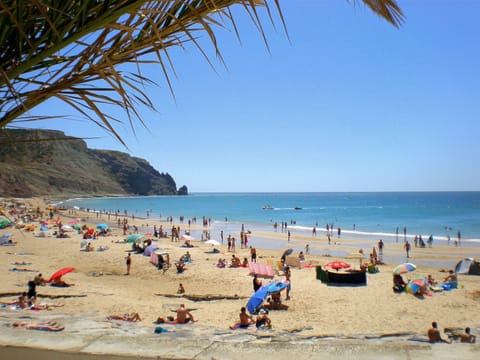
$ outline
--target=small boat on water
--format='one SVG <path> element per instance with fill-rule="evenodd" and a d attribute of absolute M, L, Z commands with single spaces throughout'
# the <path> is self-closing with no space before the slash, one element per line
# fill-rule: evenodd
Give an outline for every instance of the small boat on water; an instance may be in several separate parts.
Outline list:
<path fill-rule="evenodd" d="M 274 208 L 269 205 L 265 205 L 261 208 L 264 210 L 273 210 Z"/>
<path fill-rule="evenodd" d="M 302 210 L 302 208 L 300 207 L 294 207 L 294 210 Z"/>

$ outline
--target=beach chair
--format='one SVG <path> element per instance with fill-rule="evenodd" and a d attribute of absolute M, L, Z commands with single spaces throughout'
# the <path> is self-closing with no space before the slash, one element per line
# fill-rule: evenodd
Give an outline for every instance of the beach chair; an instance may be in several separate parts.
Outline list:
<path fill-rule="evenodd" d="M 276 271 L 279 276 L 281 275 L 282 277 L 284 274 L 284 270 L 282 261 L 277 261 L 277 267 Z"/>

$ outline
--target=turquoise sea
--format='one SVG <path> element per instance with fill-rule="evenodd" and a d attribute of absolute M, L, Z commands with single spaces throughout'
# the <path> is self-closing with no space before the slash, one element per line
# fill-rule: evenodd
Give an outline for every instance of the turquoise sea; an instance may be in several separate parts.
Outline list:
<path fill-rule="evenodd" d="M 407 229 L 407 238 L 411 241 L 416 234 L 421 234 L 425 241 L 432 234 L 435 242 L 447 242 L 450 235 L 452 244 L 460 231 L 462 245 L 480 246 L 480 192 L 391 192 L 335 193 L 194 193 L 187 196 L 170 196 L 94 198 L 74 199 L 62 203 L 68 207 L 77 207 L 91 211 L 128 213 L 138 218 L 161 220 L 165 221 L 168 216 L 178 217 L 184 216 L 186 220 L 196 217 L 199 224 L 202 217 L 209 218 L 217 229 L 238 232 L 242 223 L 248 229 L 272 230 L 274 223 L 286 222 L 290 231 L 310 233 L 315 225 L 320 236 L 325 234 L 326 224 L 331 224 L 335 230 L 340 227 L 343 235 L 350 238 L 367 239 L 382 238 L 385 242 L 396 241 L 396 231 L 398 227 L 399 239 L 403 239 L 403 228 Z"/>

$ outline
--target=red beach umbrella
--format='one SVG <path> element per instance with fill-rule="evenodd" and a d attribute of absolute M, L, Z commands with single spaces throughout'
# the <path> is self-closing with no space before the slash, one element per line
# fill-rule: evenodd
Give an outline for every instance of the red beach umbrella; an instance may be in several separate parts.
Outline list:
<path fill-rule="evenodd" d="M 71 272 L 76 269 L 73 267 L 67 267 L 60 269 L 53 274 L 47 282 L 52 282 L 62 277 L 62 276 Z"/>
<path fill-rule="evenodd" d="M 339 269 L 350 268 L 350 265 L 347 263 L 340 261 L 333 261 L 324 265 L 324 267 L 328 267 L 334 269 L 338 271 Z"/>

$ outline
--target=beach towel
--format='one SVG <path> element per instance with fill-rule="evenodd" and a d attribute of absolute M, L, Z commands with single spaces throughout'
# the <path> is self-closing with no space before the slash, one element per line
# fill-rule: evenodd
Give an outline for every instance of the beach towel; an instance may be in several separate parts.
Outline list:
<path fill-rule="evenodd" d="M 258 263 L 249 262 L 248 264 L 249 274 L 252 275 L 256 275 L 259 277 L 269 278 L 273 278 L 274 277 L 274 273 L 271 265 Z"/>
<path fill-rule="evenodd" d="M 229 327 L 232 330 L 256 330 L 256 328 L 255 323 L 250 324 L 248 327 L 241 327 L 239 322 L 236 322 Z"/>
<path fill-rule="evenodd" d="M 449 282 L 451 283 L 446 283 L 441 285 L 441 287 L 444 289 L 442 290 L 449 291 L 453 289 L 456 289 L 458 287 L 458 283 L 456 282 Z"/>
<path fill-rule="evenodd" d="M 168 330 L 162 327 L 158 326 L 159 327 L 155 327 L 154 332 L 156 334 L 158 334 L 168 332 Z"/>

